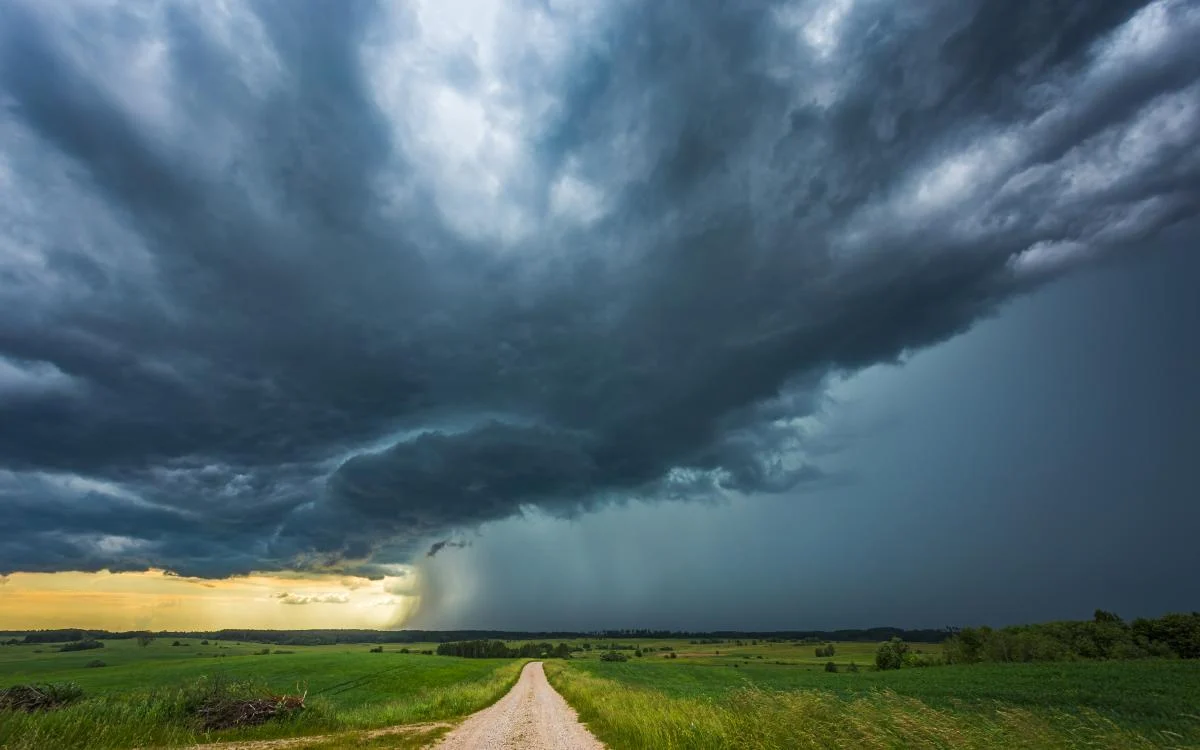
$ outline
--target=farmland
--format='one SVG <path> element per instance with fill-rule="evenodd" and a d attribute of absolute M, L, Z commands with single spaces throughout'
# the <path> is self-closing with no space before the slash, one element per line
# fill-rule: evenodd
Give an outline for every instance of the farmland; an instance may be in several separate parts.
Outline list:
<path fill-rule="evenodd" d="M 104 649 L 57 654 L 52 646 L 0 646 L 0 687 L 21 683 L 76 682 L 85 690 L 86 700 L 54 713 L 0 715 L 0 748 L 125 748 L 137 746 L 178 745 L 218 738 L 261 738 L 337 732 L 444 719 L 468 714 L 495 701 L 515 683 L 521 661 L 450 659 L 421 654 L 433 644 L 405 645 L 419 653 L 403 654 L 395 646 L 382 653 L 371 653 L 368 645 L 280 648 L 268 648 L 258 644 L 186 641 L 187 645 L 172 646 L 173 640 L 158 640 L 143 648 L 132 639 L 107 641 Z M 307 709 L 294 719 L 212 734 L 199 733 L 187 720 L 173 715 L 172 708 L 177 693 L 203 679 L 251 682 L 275 693 L 307 694 Z M 104 668 L 87 668 L 85 664 L 102 658 Z"/>
<path fill-rule="evenodd" d="M 835 642 L 833 656 L 817 656 L 814 643 L 749 639 L 711 639 L 718 642 L 627 638 L 566 641 L 573 651 L 571 660 L 546 660 L 546 675 L 599 738 L 614 748 L 959 747 L 1200 747 L 1200 661 L 1175 659 L 955 665 L 876 671 L 871 667 L 877 643 Z M 132 639 L 106 641 L 102 649 L 58 653 L 54 644 L 0 645 L 0 685 L 75 682 L 86 692 L 84 700 L 58 711 L 34 714 L 0 713 L 0 748 L 110 748 L 179 746 L 202 741 L 313 735 L 328 736 L 314 747 L 416 747 L 439 735 L 445 728 L 366 740 L 356 733 L 377 727 L 454 720 L 493 703 L 511 687 L 526 659 L 473 659 L 425 654 L 437 644 L 384 644 L 348 644 L 286 647 L 244 642 L 160 638 L 144 647 Z M 204 733 L 173 709 L 182 690 L 204 680 L 248 681 L 274 693 L 307 694 L 306 709 L 292 718 L 247 728 Z M 942 648 L 936 644 L 911 644 L 934 658 Z M 615 648 L 626 661 L 602 660 Z M 100 658 L 103 668 L 85 666 Z"/>
<path fill-rule="evenodd" d="M 631 660 L 624 663 L 581 661 L 548 665 L 550 679 L 602 739 L 621 748 L 851 747 L 1200 747 L 1200 721 L 1194 709 L 1200 692 L 1200 664 L 1181 661 L 1089 662 L 931 667 L 890 672 L 827 673 L 814 667 L 747 663 L 739 665 Z"/>

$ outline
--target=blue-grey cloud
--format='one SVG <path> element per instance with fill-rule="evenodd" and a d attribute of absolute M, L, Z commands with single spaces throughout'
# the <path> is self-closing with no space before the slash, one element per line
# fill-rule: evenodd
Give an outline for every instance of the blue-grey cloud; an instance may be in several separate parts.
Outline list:
<path fill-rule="evenodd" d="M 1003 302 L 1065 272 L 1127 248 L 1196 213 L 1200 200 L 1200 64 L 1193 50 L 1200 14 L 1194 2 L 975 2 L 900 5 L 860 0 L 728 3 L 482 3 L 465 15 L 452 4 L 261 3 L 102 6 L 10 1 L 0 9 L 0 482 L 0 495 L 15 523 L 0 531 L 0 571 L 162 566 L 197 576 L 292 566 L 362 567 L 422 552 L 433 540 L 534 507 L 565 518 L 621 498 L 779 492 L 825 476 L 804 421 L 820 414 L 826 377 L 895 358 L 964 331 Z"/>

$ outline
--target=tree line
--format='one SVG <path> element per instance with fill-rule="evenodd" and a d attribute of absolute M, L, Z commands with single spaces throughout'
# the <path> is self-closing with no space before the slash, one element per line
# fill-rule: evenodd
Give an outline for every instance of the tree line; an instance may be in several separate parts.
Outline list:
<path fill-rule="evenodd" d="M 568 644 L 560 642 L 556 647 L 547 642 L 537 643 L 523 643 L 513 648 L 498 640 L 472 640 L 466 641 L 441 643 L 436 650 L 437 655 L 473 658 L 570 658 L 571 648 Z"/>
<path fill-rule="evenodd" d="M 364 643 L 390 643 L 451 642 L 478 640 L 526 641 L 598 640 L 683 639 L 704 643 L 717 643 L 754 639 L 774 643 L 801 641 L 808 643 L 823 643 L 829 641 L 849 641 L 872 642 L 898 637 L 908 642 L 937 643 L 947 637 L 949 631 L 928 629 L 910 630 L 883 627 L 866 629 L 823 631 L 730 631 L 607 630 L 583 632 L 567 631 L 528 631 L 458 630 L 446 631 L 410 630 L 388 631 L 361 629 L 318 629 L 296 630 L 228 629 L 213 631 L 114 631 L 74 628 L 11 632 L 24 637 L 8 641 L 20 643 L 60 643 L 90 639 L 117 640 L 132 639 L 147 635 L 164 638 L 205 639 L 301 646 Z"/>
<path fill-rule="evenodd" d="M 986 626 L 956 629 L 943 645 L 943 658 L 948 663 L 1055 661 L 1082 659 L 1132 659 L 1154 657 L 1200 658 L 1200 612 L 1168 614 L 1158 618 L 1139 618 L 1127 623 L 1114 613 L 1097 609 L 1091 621 L 1064 621 L 1014 626 L 995 629 Z"/>

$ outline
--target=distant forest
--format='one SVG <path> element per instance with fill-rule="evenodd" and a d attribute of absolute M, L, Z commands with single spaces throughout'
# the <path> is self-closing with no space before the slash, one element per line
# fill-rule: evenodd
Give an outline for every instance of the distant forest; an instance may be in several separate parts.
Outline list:
<path fill-rule="evenodd" d="M 993 629 L 988 627 L 911 630 L 884 628 L 826 631 L 745 632 L 733 631 L 699 632 L 650 630 L 611 630 L 592 632 L 535 632 L 468 630 L 446 631 L 409 630 L 395 631 L 363 630 L 272 630 L 164 631 L 151 634 L 144 631 L 113 632 L 85 629 L 40 630 L 2 633 L 8 644 L 93 643 L 102 640 L 154 637 L 208 639 L 281 645 L 327 645 L 347 643 L 401 644 L 423 642 L 440 643 L 436 653 L 480 657 L 547 655 L 566 656 L 570 649 L 562 640 L 596 640 L 682 639 L 701 644 L 754 639 L 767 642 L 802 642 L 851 641 L 883 643 L 944 643 L 943 654 L 938 661 L 946 663 L 1049 661 L 1080 659 L 1132 659 L 1150 657 L 1200 658 L 1200 613 L 1168 614 L 1158 618 L 1140 618 L 1127 623 L 1114 613 L 1097 610 L 1092 620 L 1051 622 Z M 609 647 L 614 650 L 642 648 L 630 645 Z M 503 642 L 529 641 L 515 648 Z M 895 660 L 901 661 L 905 653 L 897 652 Z"/>
<path fill-rule="evenodd" d="M 953 630 L 918 629 L 880 628 L 825 631 L 717 631 L 611 630 L 583 632 L 562 631 L 540 632 L 482 630 L 448 630 L 444 631 L 412 630 L 388 631 L 356 629 L 283 630 L 230 629 L 214 631 L 160 631 L 152 633 L 155 637 L 209 639 L 282 645 L 331 645 L 345 643 L 397 643 L 483 641 L 558 641 L 576 639 L 710 639 L 714 640 L 755 639 L 773 641 L 809 640 L 814 642 L 833 641 L 879 642 L 896 638 L 915 643 L 939 643 L 951 635 Z M 130 639 L 146 635 L 148 631 L 125 631 L 115 632 L 91 629 L 69 628 L 63 629 L 24 631 L 5 631 L 0 634 L 20 643 L 61 643 L 95 639 L 111 640 Z"/>

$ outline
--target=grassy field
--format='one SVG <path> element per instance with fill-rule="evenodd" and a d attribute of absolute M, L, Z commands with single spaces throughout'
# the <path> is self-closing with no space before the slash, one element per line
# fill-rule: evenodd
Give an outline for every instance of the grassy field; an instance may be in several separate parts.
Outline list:
<path fill-rule="evenodd" d="M 132 640 L 108 641 L 103 649 L 58 654 L 54 645 L 0 647 L 0 688 L 21 683 L 74 682 L 85 688 L 86 700 L 62 710 L 41 714 L 0 713 L 0 747 L 26 750 L 36 748 L 122 748 L 177 745 L 231 738 L 262 738 L 337 732 L 451 718 L 468 714 L 494 702 L 514 684 L 522 663 L 514 660 L 473 660 L 399 653 L 399 646 L 385 646 L 385 653 L 369 653 L 369 645 L 270 648 L 270 654 L 260 654 L 266 645 L 187 641 L 187 646 L 171 646 L 172 640 L 160 639 L 143 648 Z M 307 709 L 296 720 L 269 723 L 260 727 L 203 734 L 175 710 L 180 691 L 202 679 L 249 680 L 280 693 L 308 693 Z M 96 658 L 105 661 L 105 668 L 88 668 L 83 666 Z M 405 644 L 408 649 L 433 648 L 432 644 Z"/>
<path fill-rule="evenodd" d="M 599 737 L 615 748 L 959 748 L 1025 747 L 1066 748 L 1200 748 L 1200 662 L 1165 660 L 956 665 L 878 672 L 871 669 L 876 643 L 836 643 L 834 657 L 816 657 L 813 644 L 754 642 L 699 643 L 623 639 L 569 642 L 582 648 L 570 661 L 547 661 L 547 675 Z M 401 645 L 384 645 L 384 653 L 370 653 L 371 644 L 291 647 L 186 640 L 180 647 L 162 638 L 143 648 L 132 640 L 107 641 L 104 649 L 59 654 L 53 645 L 0 646 L 0 688 L 17 683 L 72 681 L 85 688 L 87 699 L 62 711 L 40 714 L 0 713 L 0 747 L 27 750 L 35 748 L 117 748 L 183 745 L 199 741 L 335 734 L 312 748 L 369 747 L 417 747 L 442 731 L 369 738 L 360 733 L 371 728 L 455 718 L 476 711 L 502 696 L 516 679 L 524 660 L 474 660 L 400 652 Z M 308 709 L 295 719 L 249 729 L 203 734 L 174 710 L 181 690 L 201 679 L 251 680 L 275 692 L 308 693 Z M 626 649 L 627 662 L 604 662 L 599 657 L 613 645 L 638 646 L 643 656 Z M 936 655 L 940 647 L 913 643 L 913 648 Z M 434 644 L 403 644 L 413 652 L 435 648 Z M 828 660 L 840 665 L 838 674 L 824 671 Z M 105 661 L 103 669 L 83 666 L 96 658 Z"/>
<path fill-rule="evenodd" d="M 664 660 L 658 651 L 621 663 L 601 662 L 594 651 L 588 658 L 547 665 L 547 675 L 599 737 L 615 748 L 803 748 L 807 747 L 926 748 L 1024 747 L 1077 748 L 1200 747 L 1200 664 L 1191 661 L 1163 660 L 945 666 L 878 672 L 872 670 L 824 672 L 824 662 L 870 664 L 873 644 L 837 644 L 833 659 L 814 657 L 811 647 L 770 644 L 737 648 L 724 644 L 699 646 L 675 643 L 681 658 Z M 916 646 L 933 653 L 937 647 Z"/>

